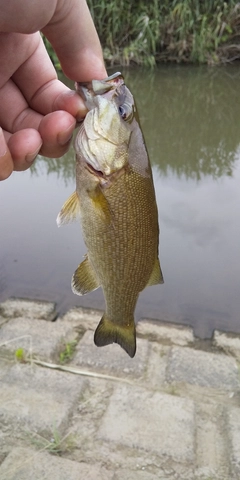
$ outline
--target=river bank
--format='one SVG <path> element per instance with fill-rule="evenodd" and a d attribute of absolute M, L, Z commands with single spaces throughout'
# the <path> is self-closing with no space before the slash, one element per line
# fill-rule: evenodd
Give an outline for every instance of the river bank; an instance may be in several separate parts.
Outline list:
<path fill-rule="evenodd" d="M 125 0 L 120 0 L 122 2 L 87 0 L 103 49 L 104 58 L 107 66 L 119 65 L 124 66 L 132 64 L 136 65 L 153 66 L 162 62 L 207 64 L 212 65 L 230 63 L 240 59 L 240 4 L 235 0 L 226 1 L 222 0 L 191 0 L 173 1 L 167 0 L 161 1 L 153 0 L 149 3 Z M 57 58 L 48 41 L 47 47 L 54 63 L 59 66 Z"/>
<path fill-rule="evenodd" d="M 240 473 L 240 404 L 239 400 L 240 384 L 239 368 L 240 352 L 240 337 L 215 331 L 213 341 L 198 341 L 190 328 L 142 320 L 138 324 L 137 353 L 134 359 L 130 359 L 116 344 L 99 349 L 93 345 L 93 334 L 102 312 L 78 308 L 71 310 L 58 319 L 53 303 L 12 299 L 0 304 L 0 480 L 40 480 L 54 478 L 61 480 L 101 479 L 108 480 L 190 480 L 238 480 Z"/>

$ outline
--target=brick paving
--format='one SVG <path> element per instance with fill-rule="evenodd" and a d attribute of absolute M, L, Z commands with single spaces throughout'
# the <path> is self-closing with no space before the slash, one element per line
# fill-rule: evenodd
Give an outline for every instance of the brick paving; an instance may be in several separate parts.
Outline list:
<path fill-rule="evenodd" d="M 0 480 L 96 480 L 240 480 L 240 377 L 239 373 L 240 337 L 216 331 L 212 342 L 197 341 L 189 328 L 143 320 L 137 325 L 137 352 L 134 359 L 130 359 L 117 344 L 98 349 L 93 342 L 93 333 L 101 316 L 101 312 L 77 308 L 58 319 L 53 303 L 16 299 L 10 299 L 0 305 Z"/>

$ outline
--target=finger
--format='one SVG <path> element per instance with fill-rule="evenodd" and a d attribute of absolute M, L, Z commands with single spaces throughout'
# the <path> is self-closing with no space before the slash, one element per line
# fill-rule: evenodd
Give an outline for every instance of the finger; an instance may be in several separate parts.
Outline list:
<path fill-rule="evenodd" d="M 1 109 L 0 110 L 0 124 L 4 130 L 8 131 L 12 133 L 18 131 L 19 129 L 31 127 L 37 129 L 43 116 L 29 108 L 27 103 L 24 97 L 18 88 L 12 80 L 9 80 L 0 90 Z"/>
<path fill-rule="evenodd" d="M 52 44 L 57 53 L 64 71 L 69 78 L 79 81 L 93 80 L 91 78 L 104 78 L 106 75 L 102 54 L 101 46 L 89 11 L 85 0 L 47 0 L 43 0 L 40 2 L 34 2 L 31 0 L 11 0 L 11 2 L 7 2 L 1 12 L 0 21 L 0 32 L 10 32 L 31 33 L 42 30 Z"/>
<path fill-rule="evenodd" d="M 34 129 L 28 128 L 30 129 L 24 129 L 15 133 L 11 135 L 8 141 L 8 147 L 11 153 L 13 164 L 13 169 L 17 171 L 22 171 L 27 169 L 31 166 L 37 155 L 42 145 L 42 140 L 40 134 Z"/>
<path fill-rule="evenodd" d="M 23 63 L 12 76 L 14 82 L 22 93 L 26 102 L 30 105 L 32 109 L 44 115 L 56 110 L 66 110 L 79 121 L 86 115 L 87 111 L 83 101 L 79 95 L 71 90 L 57 79 L 56 73 L 51 62 L 41 38 L 39 34 L 31 35 L 30 42 L 32 37 L 36 38 L 36 35 L 38 35 L 38 39 L 37 46 L 32 54 Z M 41 69 L 38 68 L 41 64 Z"/>
<path fill-rule="evenodd" d="M 12 172 L 12 170 L 25 170 L 30 167 L 39 152 L 42 154 L 52 158 L 57 158 L 62 156 L 68 150 L 75 124 L 75 119 L 70 115 L 65 112 L 53 112 L 42 119 L 39 128 L 39 132 L 30 128 L 19 131 L 13 134 L 6 133 L 6 137 L 8 137 L 8 146 L 3 136 L 3 143 L 0 138 L 0 149 L 3 144 L 2 150 L 3 152 L 3 161 L 0 160 L 0 179 L 6 179 Z M 4 159 L 6 163 L 6 167 L 5 169 Z M 3 131 L 0 128 L 0 133 Z"/>
<path fill-rule="evenodd" d="M 12 158 L 4 136 L 2 128 L 0 126 L 0 181 L 3 180 L 7 179 L 11 174 L 13 170 L 13 166 L 14 167 Z"/>
<path fill-rule="evenodd" d="M 27 107 L 27 103 L 23 96 L 14 83 L 10 79 L 0 91 L 1 96 L 0 123 L 5 130 L 12 133 L 31 128 L 39 131 L 43 143 L 41 151 L 42 154 L 51 157 L 58 157 L 64 154 L 69 147 L 68 143 L 74 130 L 76 122 L 75 118 L 69 113 L 65 111 L 56 111 L 44 116 Z M 23 163 L 19 163 L 19 158 L 17 158 L 19 169 L 23 169 L 24 157 L 19 155 Z M 16 156 L 16 152 L 14 149 L 14 156 Z M 64 106 L 64 99 L 62 103 Z"/>
<path fill-rule="evenodd" d="M 25 61 L 33 55 L 38 46 L 39 42 L 40 34 L 38 33 L 31 35 L 26 35 L 18 33 L 0 33 L 0 63 L 1 67 L 0 72 L 0 87 L 2 87 L 6 82 Z M 53 73 L 56 74 L 52 65 Z M 38 70 L 42 70 L 39 67 Z"/>
<path fill-rule="evenodd" d="M 0 23 L 0 32 L 20 32 L 29 34 L 37 31 L 47 24 L 54 14 L 57 2 L 56 0 L 41 0 L 41 2 L 34 2 L 31 0 L 12 0 L 9 2 L 5 2 L 4 6 L 1 10 Z"/>
<path fill-rule="evenodd" d="M 68 2 L 60 0 L 58 2 L 56 10 L 51 20 L 46 27 L 41 30 L 47 37 L 53 46 L 60 60 L 62 68 L 67 76 L 72 79 L 78 81 L 88 81 L 94 78 L 101 79 L 107 76 L 104 64 L 100 42 L 92 19 L 86 1 L 84 0 L 69 0 Z"/>
<path fill-rule="evenodd" d="M 42 147 L 40 151 L 41 154 L 51 158 L 60 157 L 67 151 L 69 147 L 76 122 L 74 118 L 71 115 L 64 111 L 57 111 L 43 117 L 40 123 L 39 128 L 39 133 L 43 141 Z"/>

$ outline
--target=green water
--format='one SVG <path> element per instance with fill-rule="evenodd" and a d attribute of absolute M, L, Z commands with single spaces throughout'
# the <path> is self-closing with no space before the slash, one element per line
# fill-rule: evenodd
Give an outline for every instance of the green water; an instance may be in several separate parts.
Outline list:
<path fill-rule="evenodd" d="M 160 219 L 160 257 L 165 281 L 164 285 L 147 288 L 140 296 L 136 311 L 136 318 L 145 317 L 193 325 L 196 335 L 209 338 L 215 328 L 228 331 L 240 332 L 240 302 L 239 297 L 240 257 L 239 253 L 240 237 L 240 105 L 239 98 L 240 68 L 233 66 L 226 68 L 173 67 L 162 67 L 154 71 L 132 69 L 124 72 L 126 81 L 136 98 L 141 121 L 152 164 Z M 104 309 L 104 300 L 100 289 L 82 298 L 72 294 L 70 286 L 71 276 L 85 252 L 79 225 L 70 225 L 57 230 L 55 219 L 62 204 L 75 187 L 75 165 L 73 151 L 59 159 L 38 159 L 31 172 L 14 173 L 10 179 L 0 184 L 0 301 L 12 295 L 56 301 L 59 312 L 78 305 Z"/>

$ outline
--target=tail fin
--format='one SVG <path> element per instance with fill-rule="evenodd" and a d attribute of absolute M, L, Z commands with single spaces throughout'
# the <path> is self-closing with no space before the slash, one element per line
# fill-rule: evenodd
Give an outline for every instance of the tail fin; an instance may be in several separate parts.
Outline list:
<path fill-rule="evenodd" d="M 120 345 L 128 354 L 132 359 L 136 352 L 136 331 L 134 322 L 134 318 L 127 326 L 121 326 L 114 323 L 104 314 L 95 332 L 94 337 L 94 342 L 96 346 L 104 346 L 109 344 L 116 343 Z"/>

